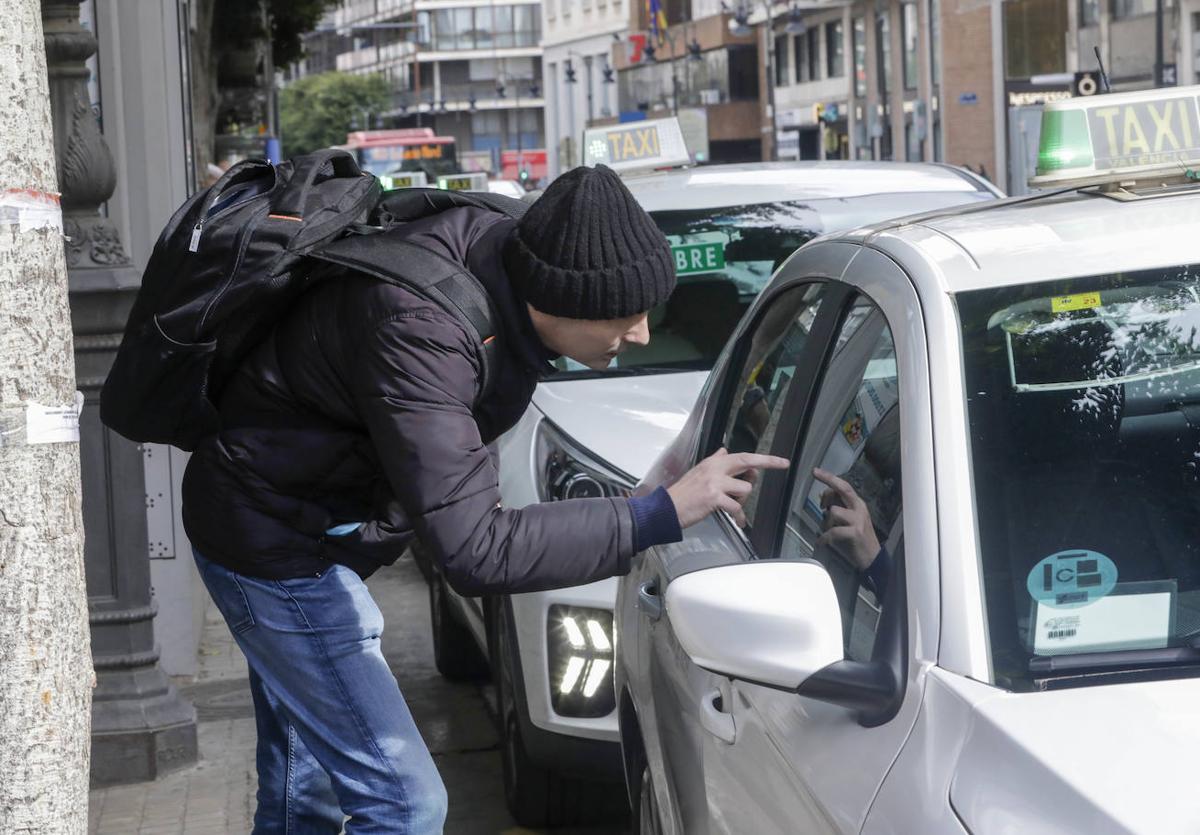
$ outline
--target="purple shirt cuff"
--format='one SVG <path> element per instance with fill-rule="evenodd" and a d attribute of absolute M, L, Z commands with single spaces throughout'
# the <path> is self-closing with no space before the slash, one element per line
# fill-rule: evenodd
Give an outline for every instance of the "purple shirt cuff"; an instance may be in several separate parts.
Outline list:
<path fill-rule="evenodd" d="M 652 546 L 677 542 L 682 539 L 682 532 L 674 504 L 665 488 L 660 486 L 650 494 L 628 499 L 634 522 L 634 543 L 635 553 Z"/>

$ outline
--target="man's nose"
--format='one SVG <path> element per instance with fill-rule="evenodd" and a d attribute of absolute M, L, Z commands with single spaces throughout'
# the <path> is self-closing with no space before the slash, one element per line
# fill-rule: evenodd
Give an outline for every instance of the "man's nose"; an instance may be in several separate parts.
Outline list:
<path fill-rule="evenodd" d="M 625 342 L 643 346 L 648 345 L 650 341 L 650 333 L 647 319 L 643 319 L 625 335 Z"/>

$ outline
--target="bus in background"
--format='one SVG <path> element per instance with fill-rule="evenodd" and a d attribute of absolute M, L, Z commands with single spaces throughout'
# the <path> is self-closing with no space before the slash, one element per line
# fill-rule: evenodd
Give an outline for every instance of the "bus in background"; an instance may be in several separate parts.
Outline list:
<path fill-rule="evenodd" d="M 358 131 L 348 133 L 346 143 L 340 147 L 353 152 L 361 168 L 377 176 L 387 175 L 399 172 L 423 172 L 431 183 L 439 176 L 458 172 L 457 148 L 454 136 L 436 136 L 432 128 L 409 128 L 405 129 Z"/>

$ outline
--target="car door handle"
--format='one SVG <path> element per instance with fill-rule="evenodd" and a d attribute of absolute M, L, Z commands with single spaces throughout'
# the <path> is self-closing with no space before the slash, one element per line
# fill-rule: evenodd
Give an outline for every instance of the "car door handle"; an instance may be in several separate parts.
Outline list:
<path fill-rule="evenodd" d="M 726 701 L 720 689 L 713 689 L 705 694 L 702 698 L 700 708 L 700 723 L 710 734 L 727 743 L 732 744 L 736 738 L 736 731 L 734 717 L 723 709 Z M 722 706 L 718 708 L 718 701 Z"/>
<path fill-rule="evenodd" d="M 656 579 L 641 583 L 638 589 L 638 608 L 648 617 L 653 620 L 657 620 L 661 617 L 663 609 L 662 599 L 658 592 Z"/>

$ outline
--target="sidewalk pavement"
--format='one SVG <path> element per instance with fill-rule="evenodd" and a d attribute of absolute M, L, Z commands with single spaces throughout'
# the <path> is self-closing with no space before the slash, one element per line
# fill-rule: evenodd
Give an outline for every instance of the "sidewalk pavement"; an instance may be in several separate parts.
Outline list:
<path fill-rule="evenodd" d="M 95 790 L 90 794 L 89 835 L 221 835 L 250 832 L 257 784 L 254 762 L 256 733 L 244 659 L 218 611 L 209 601 L 200 649 L 200 673 L 193 679 L 180 677 L 175 684 L 197 707 L 200 759 L 196 765 L 152 782 Z M 446 835 L 513 835 L 530 832 L 514 825 L 505 808 L 494 710 L 485 696 L 486 688 L 448 683 L 438 675 L 433 663 L 426 584 L 410 557 L 372 577 L 369 585 L 386 619 L 382 647 L 446 783 L 450 801 Z M 613 828 L 557 831 L 558 835 L 609 835 Z"/>

